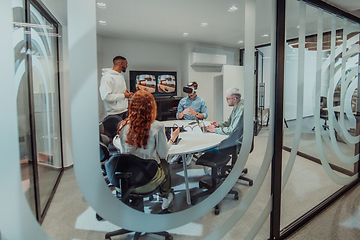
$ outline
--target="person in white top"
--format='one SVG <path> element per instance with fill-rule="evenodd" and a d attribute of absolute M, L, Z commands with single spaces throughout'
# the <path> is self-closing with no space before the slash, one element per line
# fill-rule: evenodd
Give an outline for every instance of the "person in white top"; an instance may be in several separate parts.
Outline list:
<path fill-rule="evenodd" d="M 152 94 L 144 90 L 138 90 L 133 96 L 130 102 L 129 109 L 129 117 L 121 122 L 120 121 L 118 132 L 120 143 L 120 151 L 123 153 L 129 153 L 144 159 L 155 159 L 159 164 L 159 168 L 158 172 L 151 182 L 137 190 L 139 191 L 150 188 L 154 186 L 159 186 L 164 176 L 167 176 L 167 180 L 160 188 L 160 195 L 163 199 L 162 209 L 167 209 L 173 199 L 174 195 L 171 190 L 171 179 L 168 162 L 164 159 L 167 159 L 169 149 L 176 139 L 178 137 L 180 129 L 178 127 L 175 131 L 171 130 L 171 136 L 168 142 L 165 133 L 165 128 L 164 124 L 156 120 L 157 109 L 155 100 Z"/>
<path fill-rule="evenodd" d="M 126 58 L 120 56 L 116 56 L 113 60 L 113 68 L 104 68 L 102 74 L 103 75 L 101 79 L 100 84 L 99 90 L 102 101 L 103 100 L 107 115 L 119 115 L 123 119 L 127 118 L 128 99 L 132 97 L 133 93 L 129 92 L 126 88 L 125 80 L 123 74 L 126 70 L 128 65 Z"/>

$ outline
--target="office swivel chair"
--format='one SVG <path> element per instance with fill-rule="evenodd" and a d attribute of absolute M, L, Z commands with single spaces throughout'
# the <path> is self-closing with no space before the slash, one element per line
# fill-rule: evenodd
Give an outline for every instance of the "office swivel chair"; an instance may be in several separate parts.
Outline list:
<path fill-rule="evenodd" d="M 324 121 L 324 122 L 323 126 L 324 130 L 328 130 L 329 128 L 328 124 L 327 126 L 328 116 L 328 110 L 324 110 L 323 108 L 327 108 L 327 98 L 325 97 L 321 97 L 320 104 L 321 104 L 320 111 L 320 118 L 325 120 Z"/>
<path fill-rule="evenodd" d="M 119 122 L 123 121 L 122 120 L 119 116 L 115 115 L 109 115 L 103 119 L 99 124 L 100 140 L 101 141 L 107 146 L 111 155 L 117 153 L 117 149 L 114 147 L 112 143 L 113 139 L 116 135 L 118 127 Z M 104 140 L 106 135 L 108 139 L 107 141 Z"/>
<path fill-rule="evenodd" d="M 211 167 L 211 185 L 208 184 L 202 181 L 199 182 L 199 188 L 206 188 L 207 190 L 203 192 L 197 194 L 191 197 L 191 202 L 193 205 L 196 204 L 197 200 L 202 197 L 213 193 L 221 183 L 223 178 L 224 178 L 223 174 L 218 175 L 218 172 L 227 165 L 231 158 L 235 158 L 237 155 L 237 151 L 238 141 L 242 135 L 243 129 L 236 129 L 230 134 L 228 138 L 224 139 L 218 146 L 219 152 L 210 151 L 205 153 L 196 160 L 196 165 Z M 234 194 L 234 199 L 238 201 L 238 192 L 234 190 L 230 190 L 228 194 Z M 218 203 L 215 207 L 215 214 L 218 215 L 220 211 Z"/>
<path fill-rule="evenodd" d="M 320 119 L 324 119 L 324 124 L 322 126 L 325 131 L 329 129 L 329 126 L 327 125 L 328 117 L 328 110 L 324 110 L 324 108 L 327 108 L 327 98 L 325 97 L 321 97 L 320 102 Z M 315 129 L 315 127 L 313 127 L 312 130 L 313 132 Z"/>
<path fill-rule="evenodd" d="M 226 178 L 227 176 L 231 171 L 237 160 L 238 155 L 240 150 L 241 145 L 238 145 L 237 150 L 237 154 L 233 155 L 232 154 L 232 158 L 231 165 L 227 165 L 222 168 L 221 171 L 221 175 L 218 177 L 222 178 Z M 245 167 L 242 171 L 242 172 L 238 179 L 243 180 L 248 182 L 249 186 L 252 186 L 253 184 L 253 180 L 242 175 L 248 173 L 248 169 L 246 168 Z M 250 154 L 253 150 L 254 146 L 254 137 L 253 135 L 252 143 L 250 151 Z"/>
<path fill-rule="evenodd" d="M 141 193 L 134 193 L 134 189 L 148 184 L 154 177 L 158 170 L 158 164 L 156 160 L 148 159 L 142 159 L 136 156 L 129 154 L 121 154 L 119 153 L 114 155 L 105 163 L 105 167 L 110 183 L 118 189 L 120 188 L 121 193 L 117 192 L 117 196 L 123 202 L 129 206 L 140 211 L 144 212 L 144 205 L 143 198 L 151 196 L 157 192 L 167 179 L 164 174 L 161 184 L 153 187 L 152 191 Z M 111 237 L 128 233 L 132 231 L 124 229 L 120 229 L 115 231 L 106 233 L 105 239 L 111 239 Z M 154 234 L 164 236 L 166 240 L 172 240 L 173 238 L 168 232 L 162 231 L 164 232 L 156 232 L 151 234 Z M 141 233 L 140 232 L 136 232 L 133 239 L 138 239 Z"/>

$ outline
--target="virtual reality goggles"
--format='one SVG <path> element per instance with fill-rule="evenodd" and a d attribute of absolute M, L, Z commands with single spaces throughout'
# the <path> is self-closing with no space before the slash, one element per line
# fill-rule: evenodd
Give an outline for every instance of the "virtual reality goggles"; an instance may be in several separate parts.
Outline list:
<path fill-rule="evenodd" d="M 190 94 L 194 93 L 195 92 L 196 92 L 194 88 L 185 86 L 184 88 L 183 86 L 183 92 Z"/>
<path fill-rule="evenodd" d="M 186 85 L 188 86 L 183 87 L 183 92 L 190 94 L 194 93 L 195 91 L 196 93 L 197 86 L 198 85 L 194 82 L 191 82 Z M 195 88 L 190 86 L 194 86 L 193 85 L 195 86 Z M 195 83 L 196 85 L 194 85 Z"/>

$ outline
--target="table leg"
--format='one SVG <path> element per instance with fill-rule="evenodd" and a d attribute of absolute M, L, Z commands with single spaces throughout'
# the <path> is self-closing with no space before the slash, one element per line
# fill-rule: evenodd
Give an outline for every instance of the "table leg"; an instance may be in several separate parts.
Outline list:
<path fill-rule="evenodd" d="M 191 204 L 190 192 L 189 187 L 187 171 L 186 156 L 186 154 L 183 154 L 182 157 L 183 166 L 185 182 L 186 192 L 186 200 L 189 205 Z"/>

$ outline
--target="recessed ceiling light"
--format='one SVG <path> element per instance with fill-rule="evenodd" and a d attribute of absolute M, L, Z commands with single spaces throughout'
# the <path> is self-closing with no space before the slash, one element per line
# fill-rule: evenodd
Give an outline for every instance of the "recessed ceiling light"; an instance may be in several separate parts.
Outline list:
<path fill-rule="evenodd" d="M 208 23 L 204 22 L 202 24 L 201 22 L 201 27 L 203 27 L 207 26 Z"/>
<path fill-rule="evenodd" d="M 183 33 L 183 36 L 188 36 L 189 33 Z"/>
<path fill-rule="evenodd" d="M 106 25 L 106 21 L 100 20 L 99 21 L 100 25 Z"/>
<path fill-rule="evenodd" d="M 241 40 L 237 42 L 238 44 L 243 43 L 243 41 Z"/>
<path fill-rule="evenodd" d="M 102 9 L 106 9 L 106 4 L 102 2 L 98 2 L 97 5 L 98 7 Z"/>
<path fill-rule="evenodd" d="M 268 37 L 270 35 L 268 34 L 263 34 L 262 37 Z"/>
<path fill-rule="evenodd" d="M 298 25 L 297 28 L 300 28 L 300 25 Z"/>
<path fill-rule="evenodd" d="M 239 8 L 236 6 L 231 6 L 228 10 L 229 12 L 233 12 L 237 10 Z"/>

